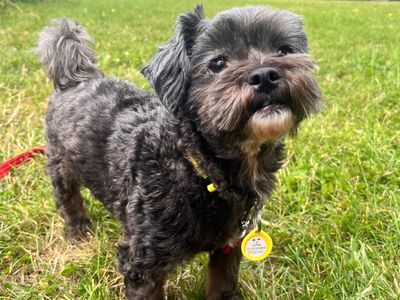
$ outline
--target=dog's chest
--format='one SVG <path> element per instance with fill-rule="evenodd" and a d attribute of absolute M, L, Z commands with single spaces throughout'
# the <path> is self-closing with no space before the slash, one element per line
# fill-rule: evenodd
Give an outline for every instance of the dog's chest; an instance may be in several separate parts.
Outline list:
<path fill-rule="evenodd" d="M 215 249 L 227 244 L 229 240 L 240 234 L 241 219 L 245 212 L 244 202 L 237 201 L 238 196 L 230 198 L 227 192 L 222 193 L 218 190 L 210 192 L 207 187 L 209 182 L 200 177 L 191 167 L 183 156 L 175 159 L 163 159 L 159 160 L 161 168 L 156 172 L 149 173 L 144 177 L 145 181 L 141 183 L 142 191 L 150 191 L 142 198 L 151 208 L 151 213 L 159 222 L 156 226 L 162 231 L 167 230 L 171 232 L 170 238 L 186 243 L 195 251 L 207 251 Z M 160 194 L 161 198 L 153 197 Z"/>

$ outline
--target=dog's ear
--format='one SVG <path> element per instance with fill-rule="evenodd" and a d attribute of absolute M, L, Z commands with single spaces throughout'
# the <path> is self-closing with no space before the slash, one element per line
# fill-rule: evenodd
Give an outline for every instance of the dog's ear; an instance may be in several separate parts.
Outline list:
<path fill-rule="evenodd" d="M 151 60 L 142 70 L 142 74 L 146 77 L 165 106 L 172 111 L 176 111 L 184 97 L 187 89 L 190 73 L 190 64 L 189 57 L 196 38 L 201 30 L 201 24 L 204 19 L 202 6 L 198 5 L 193 12 L 189 12 L 178 17 L 176 27 L 176 33 L 168 42 L 159 48 L 157 52 Z"/>

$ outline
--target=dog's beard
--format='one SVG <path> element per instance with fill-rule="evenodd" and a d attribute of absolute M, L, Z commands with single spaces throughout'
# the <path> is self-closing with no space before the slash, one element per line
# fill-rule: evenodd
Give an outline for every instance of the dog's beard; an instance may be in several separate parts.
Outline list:
<path fill-rule="evenodd" d="M 250 118 L 247 124 L 247 130 L 252 137 L 259 143 L 263 143 L 269 140 L 277 139 L 281 137 L 290 132 L 293 127 L 295 123 L 295 119 L 294 115 L 288 107 L 283 105 L 279 105 L 271 104 L 255 112 Z"/>

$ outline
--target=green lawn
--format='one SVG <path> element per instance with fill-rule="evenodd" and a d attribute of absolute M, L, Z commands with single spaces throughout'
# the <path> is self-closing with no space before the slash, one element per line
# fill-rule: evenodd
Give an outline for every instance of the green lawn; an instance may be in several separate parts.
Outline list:
<path fill-rule="evenodd" d="M 367 2 L 278 1 L 267 1 L 272 7 L 290 9 L 304 16 L 312 54 L 321 67 L 316 73 L 325 97 L 325 109 L 319 116 L 303 124 L 297 139 L 288 142 L 288 163 L 279 175 L 279 185 L 264 209 L 265 228 L 273 238 L 275 246 L 270 257 L 263 263 L 242 262 L 240 288 L 246 299 L 399 299 L 400 289 L 400 4 L 383 2 Z M 160 44 L 171 35 L 176 14 L 193 8 L 196 2 L 143 0 L 129 1 L 32 1 L 17 1 L 17 8 L 0 0 L 0 162 L 31 147 L 44 144 L 43 123 L 47 97 L 53 88 L 30 49 L 35 46 L 38 32 L 53 18 L 67 16 L 80 20 L 95 39 L 101 67 L 108 74 L 131 80 L 141 87 L 150 88 L 138 72 Z M 115 270 L 115 248 L 120 235 L 120 227 L 112 217 L 85 191 L 91 217 L 97 224 L 94 236 L 83 244 L 70 244 L 62 238 L 63 224 L 54 207 L 49 180 L 45 174 L 45 159 L 39 158 L 33 162 L 13 171 L 11 176 L 0 182 L 0 299 L 114 299 L 123 297 L 123 279 Z M 203 255 L 170 275 L 166 288 L 169 299 L 202 299 L 207 257 Z M 204 1 L 207 18 L 224 9 L 244 5 L 248 1 Z"/>

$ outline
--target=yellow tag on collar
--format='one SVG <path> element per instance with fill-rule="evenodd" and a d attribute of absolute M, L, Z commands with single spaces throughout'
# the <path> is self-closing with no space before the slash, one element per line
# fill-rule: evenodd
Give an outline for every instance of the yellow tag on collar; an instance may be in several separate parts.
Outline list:
<path fill-rule="evenodd" d="M 247 259 L 251 261 L 260 261 L 266 258 L 270 254 L 273 245 L 271 237 L 267 233 L 263 231 L 257 232 L 257 228 L 255 228 L 245 236 L 241 244 L 241 249 L 243 256 Z"/>
<path fill-rule="evenodd" d="M 216 188 L 214 184 L 212 183 L 210 184 L 208 184 L 207 187 L 208 192 L 212 193 L 216 191 Z"/>

